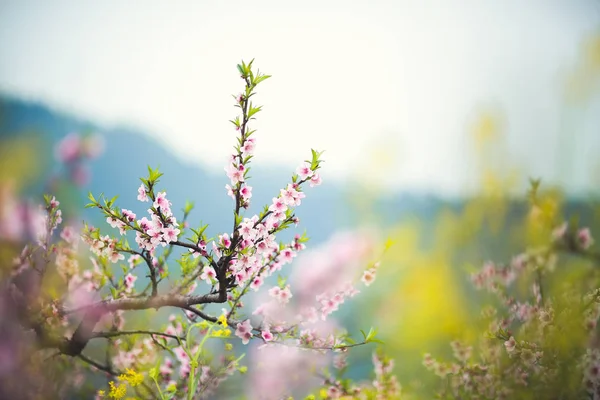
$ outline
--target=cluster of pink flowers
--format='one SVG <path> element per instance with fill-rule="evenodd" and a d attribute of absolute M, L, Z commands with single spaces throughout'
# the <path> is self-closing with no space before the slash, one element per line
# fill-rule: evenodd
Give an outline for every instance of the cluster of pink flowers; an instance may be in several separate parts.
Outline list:
<path fill-rule="evenodd" d="M 63 138 L 57 145 L 55 149 L 55 155 L 58 161 L 64 164 L 68 170 L 70 179 L 78 185 L 82 186 L 89 180 L 89 173 L 84 163 L 85 161 L 97 158 L 103 151 L 104 147 L 104 143 L 101 137 L 97 135 L 91 135 L 83 136 L 75 133 L 71 133 Z"/>
<path fill-rule="evenodd" d="M 379 263 L 372 263 L 365 269 L 363 262 L 373 248 L 373 235 L 351 234 L 334 236 L 333 242 L 302 261 L 299 273 L 289 280 L 279 276 L 274 287 L 266 280 L 295 260 L 305 248 L 306 236 L 297 235 L 288 243 L 279 242 L 275 235 L 300 221 L 294 213 L 305 197 L 303 185 L 320 186 L 320 153 L 312 149 L 312 159 L 297 167 L 291 179 L 258 215 L 245 216 L 253 194 L 247 175 L 256 144 L 248 124 L 260 110 L 249 101 L 255 86 L 269 76 L 253 74 L 245 64 L 239 68 L 246 85 L 245 93 L 235 99 L 243 115 L 233 121 L 240 135 L 236 149 L 225 169 L 230 182 L 226 186 L 228 194 L 235 200 L 233 232 L 222 233 L 211 240 L 204 233 L 207 226 L 192 230 L 192 238 L 179 239 L 189 227 L 187 221 L 192 205 L 186 203 L 180 227 L 165 191 L 156 190 L 161 173 L 150 168 L 137 192 L 138 201 L 151 203 L 147 217 L 140 218 L 131 210 L 113 206 L 114 201 L 101 196 L 98 202 L 91 193 L 89 206 L 100 209 L 108 223 L 119 235 L 107 235 L 85 223 L 81 237 L 70 225 L 62 229 L 58 244 L 53 243 L 55 229 L 63 220 L 55 197 L 47 197 L 44 217 L 33 219 L 36 245 L 26 248 L 17 259 L 17 276 L 29 269 L 43 276 L 48 266 L 55 267 L 67 290 L 51 299 L 42 296 L 32 309 L 41 310 L 42 319 L 34 316 L 36 326 L 32 335 L 43 341 L 43 348 L 58 350 L 59 354 L 76 357 L 91 368 L 115 375 L 109 398 L 126 394 L 114 394 L 116 380 L 125 380 L 149 397 L 156 386 L 163 398 L 206 396 L 235 371 L 245 372 L 233 350 L 232 339 L 246 345 L 252 340 L 260 341 L 257 357 L 277 353 L 277 362 L 266 363 L 266 372 L 259 367 L 261 397 L 273 398 L 290 392 L 287 378 L 296 373 L 297 382 L 325 383 L 330 398 L 362 392 L 359 387 L 348 388 L 341 376 L 325 380 L 314 375 L 309 367 L 323 368 L 327 365 L 329 352 L 337 353 L 334 364 L 340 374 L 346 364 L 345 350 L 375 340 L 373 330 L 360 343 L 354 342 L 328 316 L 359 291 L 355 286 L 360 280 L 368 287 L 374 280 Z M 83 161 L 97 156 L 101 150 L 99 138 L 68 135 L 56 148 L 57 157 L 80 184 L 84 182 Z M 184 315 L 172 316 L 163 330 L 125 330 L 125 311 L 154 309 L 177 307 Z M 377 359 L 374 384 L 378 393 L 397 393 L 396 383 L 390 378 L 391 363 Z M 242 298 L 252 292 L 265 296 L 252 315 L 243 315 Z M 137 374 L 131 371 L 148 371 L 156 385 L 135 385 L 123 376 Z M 94 338 L 96 343 L 106 339 L 106 357 L 99 361 L 85 348 Z M 81 271 L 78 243 L 81 238 L 91 253 L 92 267 Z M 206 339 L 213 346 L 218 338 L 226 350 L 221 357 L 210 357 Z M 149 281 L 144 290 L 136 284 L 142 268 L 147 268 Z M 170 275 L 171 258 L 176 255 L 181 276 Z M 139 248 L 131 248 L 126 237 L 132 230 Z M 211 315 L 216 303 L 225 307 L 218 318 Z M 2 225 L 4 215 L 0 215 L 0 238 L 3 233 Z M 166 350 L 172 357 L 159 360 Z M 196 289 L 204 289 L 204 294 L 195 294 Z M 170 393 L 163 397 L 163 389 Z"/>
<path fill-rule="evenodd" d="M 117 247 L 118 240 L 107 235 L 101 237 L 97 239 L 85 234 L 82 238 L 86 244 L 90 245 L 90 249 L 97 257 L 105 257 L 113 263 L 116 263 L 120 261 L 126 259 L 124 255 L 120 253 Z"/>
<path fill-rule="evenodd" d="M 45 235 L 47 214 L 43 208 L 35 206 L 18 198 L 10 185 L 6 185 L 0 188 L 0 240 L 15 242 L 24 240 L 28 238 L 40 239 L 44 239 Z"/>
<path fill-rule="evenodd" d="M 557 382 L 572 382 L 580 373 L 583 377 L 580 395 L 588 394 L 590 398 L 600 398 L 600 372 L 598 352 L 590 348 L 581 359 L 577 354 L 588 347 L 593 336 L 600 313 L 600 289 L 594 289 L 582 298 L 580 285 L 570 286 L 566 281 L 559 294 L 545 292 L 551 286 L 545 283 L 561 262 L 558 252 L 563 251 L 586 257 L 595 257 L 594 253 L 587 252 L 593 242 L 589 228 L 570 231 L 567 224 L 562 224 L 552 232 L 552 245 L 546 248 L 537 248 L 515 257 L 509 265 L 497 265 L 491 262 L 485 263 L 481 271 L 471 276 L 473 284 L 479 289 L 484 288 L 498 296 L 501 308 L 487 307 L 482 315 L 489 320 L 489 338 L 482 340 L 478 347 L 480 362 L 475 362 L 473 347 L 456 341 L 451 344 L 456 362 L 442 364 L 426 353 L 423 363 L 427 369 L 444 379 L 446 388 L 443 392 L 473 398 L 518 398 L 527 393 L 535 393 L 541 397 L 554 394 Z M 530 288 L 523 300 L 513 296 L 526 293 L 508 291 L 509 287 L 516 279 Z M 576 385 L 564 393 L 574 394 L 577 390 Z M 564 365 L 570 365 L 569 371 L 564 369 Z"/>
<path fill-rule="evenodd" d="M 158 245 L 165 246 L 170 243 L 176 242 L 180 233 L 179 225 L 171 210 L 171 202 L 166 199 L 166 192 L 160 192 L 156 195 L 152 208 L 148 210 L 151 220 L 144 217 L 137 221 L 137 224 L 141 230 L 136 232 L 136 236 L 135 240 L 141 248 L 150 252 L 154 251 Z M 149 201 L 144 185 L 141 185 L 138 191 L 140 194 L 137 200 L 144 201 Z M 128 210 L 122 210 L 124 218 L 131 221 L 137 216 Z M 121 230 L 126 225 L 118 218 L 115 223 L 110 216 L 107 221 L 112 224 L 117 224 Z"/>
<path fill-rule="evenodd" d="M 585 227 L 584 228 L 578 229 L 575 235 L 577 245 L 581 247 L 581 249 L 586 250 L 595 243 L 594 241 L 589 228 Z M 566 221 L 553 230 L 552 236 L 555 241 L 560 243 L 566 239 L 569 232 L 569 225 Z"/>
<path fill-rule="evenodd" d="M 520 258 L 516 258 L 517 261 L 505 266 L 503 265 L 498 266 L 490 261 L 486 262 L 483 266 L 481 271 L 471 275 L 471 281 L 477 289 L 482 289 L 484 288 L 491 292 L 497 292 L 502 287 L 508 287 L 514 282 L 518 275 L 522 271 L 524 264 Z"/>

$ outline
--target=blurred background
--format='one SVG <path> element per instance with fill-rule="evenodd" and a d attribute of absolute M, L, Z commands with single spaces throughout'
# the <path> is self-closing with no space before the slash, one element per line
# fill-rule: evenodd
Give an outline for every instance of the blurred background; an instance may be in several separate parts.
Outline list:
<path fill-rule="evenodd" d="M 576 216 L 600 237 L 600 3 L 596 1 L 455 1 L 306 1 L 295 3 L 277 1 L 179 2 L 0 1 L 0 164 L 0 238 L 7 244 L 18 240 L 7 204 L 39 200 L 42 193 L 50 190 L 61 196 L 67 218 L 103 223 L 98 214 L 83 209 L 87 192 L 120 195 L 120 203 L 135 210 L 138 183 L 148 164 L 163 171 L 162 185 L 177 210 L 189 199 L 198 206 L 189 220 L 210 223 L 210 235 L 230 230 L 231 208 L 224 186 L 228 182 L 223 169 L 235 142 L 233 97 L 243 87 L 235 67 L 238 62 L 255 58 L 255 66 L 274 77 L 260 85 L 255 101 L 265 107 L 252 127 L 258 128 L 256 156 L 253 162 L 253 211 L 257 211 L 287 183 L 296 166 L 309 157 L 311 147 L 323 151 L 322 186 L 310 190 L 297 213 L 310 238 L 309 249 L 327 241 L 337 230 L 369 227 L 395 243 L 384 258 L 376 282 L 338 312 L 337 317 L 351 333 L 373 325 L 380 329 L 385 351 L 396 359 L 396 370 L 403 387 L 422 391 L 430 377 L 421 364 L 423 353 L 450 354 L 449 339 L 477 340 L 481 296 L 470 288 L 469 275 L 487 260 L 506 261 L 540 239 L 531 227 L 532 217 L 526 198 L 529 178 L 541 179 L 545 197 L 539 207 L 557 221 Z M 360 347 L 352 355 L 351 377 L 369 377 L 372 348 Z M 76 141 L 80 134 L 90 162 L 65 162 L 64 140 Z M 3 247 L 3 258 L 12 254 Z"/>

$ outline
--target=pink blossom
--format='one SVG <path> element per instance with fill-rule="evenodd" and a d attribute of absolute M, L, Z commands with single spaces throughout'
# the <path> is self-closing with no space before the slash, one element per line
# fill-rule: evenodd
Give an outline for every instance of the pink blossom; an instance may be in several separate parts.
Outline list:
<path fill-rule="evenodd" d="M 171 214 L 171 202 L 166 199 L 166 192 L 159 192 L 156 196 L 153 206 L 158 209 L 159 208 L 162 213 L 168 216 Z"/>
<path fill-rule="evenodd" d="M 504 342 L 505 347 L 508 353 L 511 354 L 513 353 L 516 347 L 516 342 L 514 338 L 514 337 L 511 336 L 508 340 Z"/>
<path fill-rule="evenodd" d="M 227 195 L 233 199 L 235 200 L 235 195 L 232 187 L 228 184 L 226 184 L 225 187 L 227 191 Z"/>
<path fill-rule="evenodd" d="M 252 187 L 248 185 L 245 185 L 241 188 L 240 193 L 241 195 L 244 200 L 249 200 L 252 196 Z"/>
<path fill-rule="evenodd" d="M 125 277 L 124 282 L 126 287 L 126 291 L 129 292 L 133 289 L 135 282 L 138 279 L 137 276 L 133 275 L 130 273 L 128 273 Z"/>
<path fill-rule="evenodd" d="M 131 270 L 132 269 L 136 266 L 137 262 L 141 259 L 141 256 L 137 254 L 133 254 L 135 255 L 131 255 L 128 259 L 128 263 Z"/>
<path fill-rule="evenodd" d="M 216 277 L 216 272 L 212 266 L 206 265 L 208 266 L 204 266 L 202 274 L 200 275 L 200 279 L 205 281 L 207 284 L 211 285 L 214 279 L 215 281 Z"/>
<path fill-rule="evenodd" d="M 562 240 L 564 237 L 566 233 L 568 228 L 568 225 L 565 221 L 564 223 L 555 228 L 552 232 L 552 236 L 554 240 Z"/>
<path fill-rule="evenodd" d="M 228 234 L 226 233 L 224 234 L 219 236 L 219 241 L 222 246 L 226 248 L 229 248 L 231 245 L 231 241 Z"/>
<path fill-rule="evenodd" d="M 242 148 L 242 153 L 244 157 L 253 155 L 254 154 L 255 146 L 255 140 L 253 137 L 251 138 L 246 139 Z"/>
<path fill-rule="evenodd" d="M 268 291 L 269 295 L 277 299 L 278 299 L 280 294 L 281 290 L 279 287 L 275 286 Z"/>
<path fill-rule="evenodd" d="M 311 178 L 309 183 L 311 187 L 314 187 L 320 185 L 322 182 L 321 178 L 319 174 L 315 172 L 313 176 Z"/>
<path fill-rule="evenodd" d="M 365 271 L 364 271 L 363 275 L 361 279 L 363 283 L 367 286 L 370 286 L 374 281 L 376 276 L 376 272 L 375 269 L 370 269 Z"/>
<path fill-rule="evenodd" d="M 281 213 L 285 212 L 287 209 L 287 207 L 285 203 L 281 197 L 276 197 L 278 198 L 273 198 L 273 202 L 271 206 L 269 208 L 270 211 Z"/>
<path fill-rule="evenodd" d="M 66 226 L 62 231 L 60 237 L 64 240 L 71 245 L 75 245 L 77 243 L 78 239 L 79 238 L 75 232 L 75 229 L 71 226 Z"/>
<path fill-rule="evenodd" d="M 593 243 L 594 242 L 590 232 L 589 228 L 583 228 L 579 230 L 577 234 L 577 238 L 579 243 L 583 249 L 588 249 Z"/>
<path fill-rule="evenodd" d="M 267 330 L 263 330 L 261 333 L 262 338 L 267 342 L 272 341 L 274 338 L 273 334 L 271 333 L 269 329 L 265 329 Z"/>
<path fill-rule="evenodd" d="M 248 344 L 253 335 L 252 334 L 252 328 L 249 318 L 242 323 L 238 323 L 236 330 L 235 335 L 241 338 L 243 344 Z"/>
<path fill-rule="evenodd" d="M 146 189 L 144 185 L 142 183 L 138 189 L 138 194 L 137 199 L 142 202 L 146 202 L 149 201 L 149 197 L 147 195 Z"/>
<path fill-rule="evenodd" d="M 109 260 L 113 263 L 116 263 L 121 260 L 124 260 L 124 255 L 116 251 L 112 251 L 109 256 Z"/>
<path fill-rule="evenodd" d="M 289 301 L 293 296 L 290 290 L 290 285 L 285 285 L 287 286 L 283 289 L 279 291 L 278 298 L 279 302 L 285 304 L 289 302 Z"/>
<path fill-rule="evenodd" d="M 127 209 L 123 209 L 121 210 L 124 217 L 130 222 L 134 222 L 136 218 L 136 214 L 134 213 L 130 210 Z"/>
<path fill-rule="evenodd" d="M 254 240 L 256 237 L 256 231 L 253 226 L 254 226 L 254 224 L 251 220 L 247 220 L 243 222 L 240 225 L 239 231 L 243 238 L 245 239 Z"/>
<path fill-rule="evenodd" d="M 294 251 L 289 248 L 284 248 L 281 252 L 279 257 L 279 261 L 283 264 L 291 263 L 294 257 L 296 257 L 296 253 Z"/>
<path fill-rule="evenodd" d="M 146 232 L 152 228 L 152 223 L 145 217 L 141 218 L 143 219 L 138 220 L 138 224 L 141 229 L 145 232 Z"/>
<path fill-rule="evenodd" d="M 258 276 L 252 280 L 250 286 L 252 290 L 257 291 L 263 283 L 263 281 L 262 277 Z"/>
<path fill-rule="evenodd" d="M 176 242 L 179 234 L 180 234 L 180 230 L 176 228 L 170 227 L 163 229 L 163 236 L 166 242 L 169 243 Z"/>
<path fill-rule="evenodd" d="M 334 386 L 330 386 L 327 391 L 328 398 L 335 399 L 339 399 L 342 394 L 341 390 L 338 387 Z"/>
<path fill-rule="evenodd" d="M 301 203 L 301 199 L 305 197 L 305 194 L 296 190 L 292 184 L 288 184 L 287 188 L 280 191 L 280 196 L 283 200 L 285 204 L 292 207 L 299 206 Z"/>
<path fill-rule="evenodd" d="M 313 172 L 310 167 L 311 167 L 309 163 L 305 162 L 299 166 L 296 170 L 296 172 L 302 181 L 313 176 Z"/>
<path fill-rule="evenodd" d="M 58 161 L 65 163 L 69 163 L 75 161 L 80 157 L 81 151 L 81 140 L 79 135 L 71 133 L 63 138 L 56 147 L 55 153 Z"/>
<path fill-rule="evenodd" d="M 244 182 L 244 177 L 243 175 L 244 169 L 243 165 L 240 165 L 240 167 L 236 167 L 235 164 L 231 163 L 228 167 L 225 167 L 225 172 L 226 170 L 227 175 L 230 179 L 232 185 L 236 185 L 240 182 Z"/>

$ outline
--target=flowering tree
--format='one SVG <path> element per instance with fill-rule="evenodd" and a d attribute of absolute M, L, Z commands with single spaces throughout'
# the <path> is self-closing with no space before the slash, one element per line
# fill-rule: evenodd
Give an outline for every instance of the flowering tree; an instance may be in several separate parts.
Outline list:
<path fill-rule="evenodd" d="M 471 275 L 471 280 L 476 289 L 488 291 L 496 299 L 482 310 L 482 319 L 488 324 L 488 330 L 478 343 L 465 343 L 457 340 L 451 343 L 454 359 L 450 362 L 439 361 L 430 354 L 425 354 L 423 365 L 443 380 L 438 392 L 439 398 L 456 399 L 504 399 L 527 398 L 562 399 L 600 399 L 600 354 L 597 325 L 600 314 L 600 296 L 598 268 L 600 264 L 600 254 L 592 248 L 593 240 L 589 227 L 579 227 L 575 221 L 561 222 L 554 203 L 549 201 L 549 196 L 539 193 L 539 181 L 534 181 L 529 196 L 531 207 L 529 226 L 535 238 L 546 237 L 506 263 L 486 262 L 481 270 Z"/>
<path fill-rule="evenodd" d="M 352 347 L 377 341 L 373 328 L 357 342 L 327 319 L 345 299 L 358 293 L 356 285 L 361 279 L 367 286 L 374 280 L 378 263 L 361 264 L 372 252 L 374 245 L 364 245 L 363 237 L 342 236 L 333 247 L 323 250 L 322 271 L 313 270 L 298 292 L 280 275 L 275 286 L 264 289 L 266 279 L 294 260 L 305 249 L 306 235 L 297 235 L 288 243 L 278 242 L 277 235 L 299 222 L 294 210 L 305 196 L 304 188 L 320 185 L 321 152 L 313 150 L 311 158 L 300 165 L 288 184 L 257 215 L 245 216 L 253 195 L 248 173 L 256 141 L 250 123 L 262 109 L 251 101 L 257 86 L 270 76 L 253 71 L 251 63 L 242 63 L 238 68 L 245 89 L 234 98 L 241 114 L 231 121 L 238 134 L 237 143 L 225 171 L 230 181 L 225 187 L 234 204 L 232 231 L 208 238 L 206 224 L 192 228 L 188 220 L 193 205 L 188 202 L 178 216 L 165 191 L 159 189 L 160 171 L 150 168 L 138 191 L 138 201 L 149 204 L 148 215 L 139 217 L 132 210 L 116 206 L 116 198 L 96 197 L 90 193 L 88 207 L 97 208 L 113 230 L 107 235 L 103 229 L 85 224 L 80 235 L 74 226 L 61 227 L 62 217 L 59 200 L 47 195 L 41 227 L 16 259 L 11 274 L 3 284 L 1 305 L 5 316 L 11 315 L 13 339 L 24 346 L 18 357 L 23 368 L 52 361 L 72 368 L 68 374 L 25 388 L 12 385 L 9 378 L 3 379 L 5 395 L 24 398 L 58 389 L 62 396 L 85 388 L 85 382 L 96 382 L 96 396 L 117 399 L 130 395 L 140 398 L 197 398 L 209 395 L 229 376 L 247 369 L 241 362 L 245 354 L 243 345 L 259 341 L 264 348 L 256 352 L 286 354 L 286 366 L 301 366 L 307 375 L 318 376 L 323 396 L 331 399 L 360 394 L 366 398 L 389 398 L 399 392 L 397 381 L 391 375 L 391 361 L 380 355 L 374 355 L 376 378 L 373 385 L 358 385 L 344 379 L 345 363 L 342 355 Z M 163 328 L 127 329 L 126 311 L 178 309 Z M 280 399 L 292 395 L 290 388 L 263 380 L 269 377 L 257 370 L 253 398 Z M 73 136 L 57 149 L 77 183 L 81 181 L 78 152 L 73 150 L 80 142 Z M 246 310 L 244 300 L 250 292 L 267 292 L 256 310 Z M 327 263 L 339 265 L 355 263 L 346 274 L 337 274 Z M 309 355 L 325 355 L 336 352 L 334 372 L 327 371 L 328 359 Z M 108 381 L 95 381 L 90 372 L 106 376 Z M 91 268 L 84 268 L 82 261 L 87 250 Z M 148 283 L 143 288 L 137 280 L 144 275 Z M 95 344 L 100 341 L 106 342 L 104 348 Z M 15 340 L 25 334 L 27 341 Z"/>

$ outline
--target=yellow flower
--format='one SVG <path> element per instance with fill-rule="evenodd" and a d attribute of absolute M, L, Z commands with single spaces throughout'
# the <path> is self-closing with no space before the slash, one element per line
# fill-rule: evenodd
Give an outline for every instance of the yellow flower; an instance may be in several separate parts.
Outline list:
<path fill-rule="evenodd" d="M 143 382 L 143 375 L 140 373 L 138 373 L 131 369 L 127 368 L 126 370 L 126 374 L 119 375 L 119 379 L 127 382 L 133 387 L 137 386 Z"/>
<path fill-rule="evenodd" d="M 225 314 L 223 314 L 218 318 L 217 323 L 218 323 L 224 326 L 222 327 L 228 327 L 227 320 L 227 318 Z"/>
<path fill-rule="evenodd" d="M 103 397 L 105 396 L 105 391 L 103 390 L 98 390 L 97 393 L 98 396 Z"/>
<path fill-rule="evenodd" d="M 224 329 L 222 335 L 225 337 L 229 337 L 231 335 L 231 331 L 228 329 Z"/>
<path fill-rule="evenodd" d="M 232 350 L 233 348 L 232 344 L 230 343 L 226 343 L 225 345 L 225 349 L 228 351 Z"/>
<path fill-rule="evenodd" d="M 223 333 L 223 330 L 217 330 L 212 333 L 213 338 L 214 337 L 221 337 Z"/>
<path fill-rule="evenodd" d="M 209 325 L 207 321 L 202 321 L 199 326 L 203 330 L 207 329 Z"/>
<path fill-rule="evenodd" d="M 117 400 L 121 399 L 126 395 L 126 391 L 127 391 L 126 387 L 123 383 L 117 386 L 116 387 L 114 382 L 110 380 L 109 385 L 110 387 L 109 398 Z"/>

